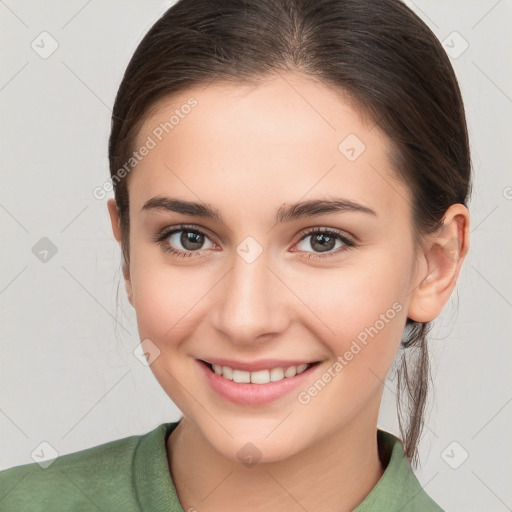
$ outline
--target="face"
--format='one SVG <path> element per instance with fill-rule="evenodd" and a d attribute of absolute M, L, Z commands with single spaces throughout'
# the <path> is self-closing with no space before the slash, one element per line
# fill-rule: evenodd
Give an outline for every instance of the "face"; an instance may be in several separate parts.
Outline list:
<path fill-rule="evenodd" d="M 290 74 L 255 85 L 216 83 L 190 90 L 161 102 L 144 123 L 135 147 L 153 146 L 129 174 L 130 258 L 127 281 L 139 328 L 155 377 L 175 404 L 218 452 L 233 460 L 248 441 L 256 445 L 263 461 L 281 460 L 339 432 L 362 427 L 376 420 L 384 381 L 397 352 L 408 313 L 410 294 L 417 283 L 410 191 L 388 162 L 389 142 L 384 135 L 336 92 L 313 80 Z M 220 376 L 202 361 L 226 367 Z M 266 384 L 246 383 L 246 379 L 276 379 Z M 172 128 L 162 129 L 174 113 Z M 229 380 L 231 367 L 234 371 L 237 382 Z"/>

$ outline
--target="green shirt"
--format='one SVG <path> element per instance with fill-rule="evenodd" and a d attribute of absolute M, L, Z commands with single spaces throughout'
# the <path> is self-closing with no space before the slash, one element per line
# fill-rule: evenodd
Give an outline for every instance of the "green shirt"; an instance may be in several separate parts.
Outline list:
<path fill-rule="evenodd" d="M 44 470 L 37 462 L 11 468 L 0 472 L 0 512 L 40 511 L 63 512 L 81 511 L 122 512 L 140 511 L 147 512 L 184 512 L 177 495 L 169 470 L 166 452 L 166 439 L 179 422 L 162 424 L 146 434 L 131 436 L 58 457 Z M 398 437 L 378 429 L 378 443 L 381 460 L 388 461 L 383 475 L 369 494 L 353 512 L 388 512 L 395 511 L 442 512 L 441 508 L 427 496 L 413 472 Z"/>

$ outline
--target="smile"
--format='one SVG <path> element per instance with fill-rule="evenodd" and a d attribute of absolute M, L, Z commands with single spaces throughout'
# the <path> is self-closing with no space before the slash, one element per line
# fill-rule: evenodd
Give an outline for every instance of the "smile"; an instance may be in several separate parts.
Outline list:
<path fill-rule="evenodd" d="M 286 368 L 278 367 L 270 369 L 264 369 L 251 372 L 220 365 L 207 363 L 216 374 L 221 376 L 225 379 L 239 383 L 266 384 L 270 382 L 276 382 L 287 378 L 291 378 L 305 371 L 313 363 L 308 363 L 295 366 L 290 366 Z"/>
<path fill-rule="evenodd" d="M 226 364 L 217 364 L 229 362 L 218 360 L 213 362 L 197 359 L 199 368 L 204 376 L 207 384 L 214 393 L 230 402 L 250 406 L 261 406 L 279 399 L 283 399 L 287 396 L 293 397 L 292 391 L 301 386 L 305 386 L 308 380 L 313 378 L 313 372 L 317 372 L 320 367 L 320 361 L 308 363 L 293 361 L 299 364 L 291 364 L 292 361 L 261 361 L 257 363 L 243 363 L 239 362 L 230 366 Z M 246 369 L 236 367 L 245 365 Z M 280 362 L 282 366 L 277 366 Z"/>

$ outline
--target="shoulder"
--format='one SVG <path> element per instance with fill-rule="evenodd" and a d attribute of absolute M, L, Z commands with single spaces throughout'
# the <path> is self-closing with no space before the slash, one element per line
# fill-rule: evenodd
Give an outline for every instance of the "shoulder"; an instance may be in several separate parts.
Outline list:
<path fill-rule="evenodd" d="M 57 511 L 88 510 L 106 510 L 113 511 L 138 510 L 136 493 L 133 484 L 133 461 L 139 444 L 145 439 L 164 436 L 169 424 L 162 424 L 152 431 L 145 434 L 131 436 L 58 457 L 45 468 L 36 463 L 17 466 L 0 472 L 0 511 L 5 512 L 14 512 L 29 510 L 33 512 L 48 510 Z"/>
<path fill-rule="evenodd" d="M 379 430 L 378 435 L 379 452 L 381 459 L 386 462 L 386 468 L 380 480 L 361 504 L 353 512 L 369 512 L 385 510 L 400 510 L 404 512 L 444 512 L 442 508 L 426 493 L 413 471 L 409 461 L 404 452 L 401 441 L 391 433 Z"/>

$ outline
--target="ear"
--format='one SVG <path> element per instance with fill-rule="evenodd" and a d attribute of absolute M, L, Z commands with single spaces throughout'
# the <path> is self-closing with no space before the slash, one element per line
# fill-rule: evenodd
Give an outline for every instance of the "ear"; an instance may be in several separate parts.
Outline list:
<path fill-rule="evenodd" d="M 122 251 L 122 232 L 120 218 L 118 208 L 115 199 L 109 199 L 107 203 L 108 210 L 110 217 L 114 237 L 119 244 Z M 133 292 L 131 282 L 131 278 L 130 273 L 129 266 L 125 260 L 123 263 L 122 268 L 128 300 L 133 307 Z"/>
<path fill-rule="evenodd" d="M 469 212 L 463 204 L 454 204 L 449 207 L 443 218 L 443 226 L 436 232 L 423 238 L 423 248 L 419 256 L 420 260 L 416 281 L 417 285 L 412 292 L 408 313 L 409 318 L 418 322 L 428 322 L 438 317 L 453 291 L 462 265 L 469 248 Z"/>

